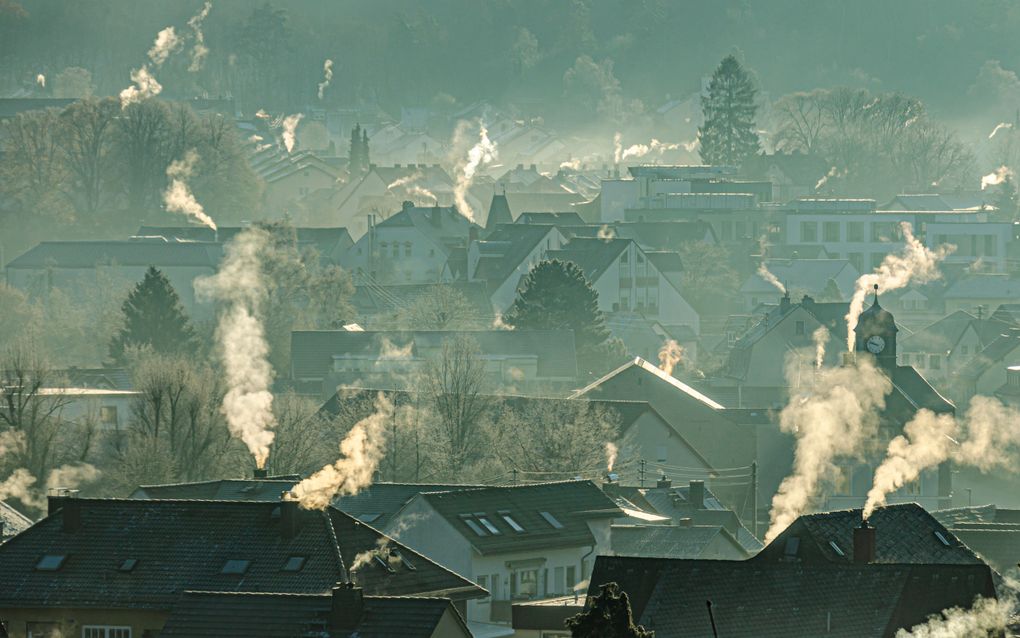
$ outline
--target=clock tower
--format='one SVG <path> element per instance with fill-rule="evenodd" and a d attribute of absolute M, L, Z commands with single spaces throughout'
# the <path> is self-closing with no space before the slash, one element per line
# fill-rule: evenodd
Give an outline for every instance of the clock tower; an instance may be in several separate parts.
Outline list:
<path fill-rule="evenodd" d="M 855 351 L 859 353 L 866 353 L 874 357 L 880 366 L 888 370 L 895 369 L 897 361 L 896 356 L 896 335 L 898 331 L 892 314 L 880 306 L 878 298 L 878 287 L 876 283 L 873 304 L 861 313 L 854 329 L 855 333 Z"/>

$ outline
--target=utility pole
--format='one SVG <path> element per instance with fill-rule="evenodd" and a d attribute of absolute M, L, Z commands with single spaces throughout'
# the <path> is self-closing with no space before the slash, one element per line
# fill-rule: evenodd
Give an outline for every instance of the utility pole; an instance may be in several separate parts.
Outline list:
<path fill-rule="evenodd" d="M 758 487 L 757 464 L 756 460 L 751 463 L 751 486 L 752 492 L 751 496 L 752 508 L 752 533 L 757 539 L 758 535 Z"/>

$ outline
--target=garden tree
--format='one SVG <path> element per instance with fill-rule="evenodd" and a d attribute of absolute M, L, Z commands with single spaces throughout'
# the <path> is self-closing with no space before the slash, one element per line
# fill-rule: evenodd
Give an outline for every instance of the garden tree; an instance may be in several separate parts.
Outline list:
<path fill-rule="evenodd" d="M 523 76 L 524 72 L 530 69 L 536 65 L 540 59 L 539 44 L 537 37 L 529 30 L 523 27 L 519 27 L 517 31 L 517 36 L 511 48 L 511 58 L 514 74 L 518 77 Z"/>
<path fill-rule="evenodd" d="M 24 217 L 20 223 L 43 224 L 48 226 L 62 218 L 67 218 L 69 211 L 61 192 L 61 186 L 66 180 L 66 171 L 62 158 L 58 111 L 52 109 L 21 112 L 13 118 L 4 123 L 0 146 L 4 160 L 0 165 L 0 192 L 17 201 Z"/>
<path fill-rule="evenodd" d="M 70 177 L 66 193 L 73 203 L 78 213 L 78 222 L 95 223 L 94 217 L 102 204 L 109 188 L 114 121 L 120 110 L 119 102 L 113 98 L 94 99 L 88 98 L 72 103 L 60 113 L 63 160 Z"/>
<path fill-rule="evenodd" d="M 338 430 L 329 420 L 319 413 L 319 403 L 307 397 L 288 391 L 275 396 L 273 402 L 273 412 L 276 419 L 275 436 L 266 468 L 273 474 L 296 474 L 307 475 L 336 460 L 337 443 L 346 432 Z"/>
<path fill-rule="evenodd" d="M 730 302 L 725 291 L 735 291 L 738 285 L 738 276 L 732 266 L 729 252 L 723 245 L 712 245 L 702 242 L 683 242 L 678 249 L 684 268 L 682 273 L 683 297 L 700 312 L 711 310 L 725 310 Z"/>
<path fill-rule="evenodd" d="M 472 338 L 460 335 L 444 340 L 440 352 L 426 363 L 420 386 L 427 397 L 427 405 L 432 414 L 428 454 L 436 479 L 461 479 L 475 472 L 489 443 L 486 415 L 490 407 L 490 399 L 485 393 L 485 366 L 479 355 L 479 346 Z"/>
<path fill-rule="evenodd" d="M 606 443 L 616 441 L 620 434 L 617 430 L 618 416 L 614 410 L 592 402 L 579 400 L 517 400 L 508 397 L 498 405 L 493 427 L 495 441 L 492 450 L 506 471 L 519 470 L 529 473 L 533 480 L 563 480 L 565 474 L 594 477 L 600 477 L 606 465 L 604 451 Z"/>
<path fill-rule="evenodd" d="M 590 118 L 598 116 L 614 123 L 622 123 L 643 111 L 643 106 L 639 100 L 627 101 L 623 96 L 619 81 L 613 72 L 613 61 L 607 58 L 598 63 L 590 55 L 582 55 L 577 58 L 573 66 L 566 71 L 563 77 L 564 89 L 564 97 L 568 98 L 576 106 L 587 111 Z"/>
<path fill-rule="evenodd" d="M 476 310 L 461 292 L 449 285 L 439 285 L 433 287 L 413 300 L 410 304 L 398 310 L 391 323 L 392 328 L 404 330 L 462 330 L 472 328 L 490 328 L 491 321 L 483 321 Z"/>
<path fill-rule="evenodd" d="M 187 116 L 174 117 L 168 104 L 157 100 L 144 100 L 131 104 L 123 110 L 116 120 L 115 152 L 117 174 L 121 188 L 125 195 L 128 208 L 136 214 L 148 213 L 160 210 L 162 203 L 162 194 L 166 184 L 166 169 L 176 157 L 175 151 L 187 146 L 187 142 L 174 137 L 175 133 L 183 129 L 186 135 L 197 127 L 197 123 L 181 121 Z"/>
<path fill-rule="evenodd" d="M 780 149 L 795 149 L 808 154 L 815 152 L 826 127 L 826 115 L 823 105 L 824 90 L 817 90 L 810 92 L 799 92 L 787 95 L 778 100 L 774 108 L 779 125 L 775 138 L 775 146 Z"/>
<path fill-rule="evenodd" d="M 237 22 L 238 26 L 227 38 L 227 44 L 237 61 L 237 68 L 231 87 L 234 93 L 249 97 L 244 105 L 246 111 L 254 111 L 268 106 L 250 99 L 255 96 L 270 97 L 276 92 L 267 89 L 276 81 L 283 79 L 282 75 L 286 70 L 287 55 L 292 51 L 292 35 L 288 26 L 288 15 L 286 10 L 275 7 L 268 1 L 252 9 L 246 20 Z M 277 105 L 284 106 L 278 99 Z M 321 59 L 317 66 L 321 68 Z"/>
<path fill-rule="evenodd" d="M 128 295 L 122 306 L 124 325 L 110 342 L 109 356 L 118 365 L 126 364 L 131 349 L 146 349 L 159 354 L 181 353 L 186 354 L 194 352 L 196 348 L 195 333 L 177 294 L 164 274 L 151 265 L 143 278 Z"/>
<path fill-rule="evenodd" d="M 701 159 L 706 163 L 739 166 L 748 158 L 758 153 L 760 146 L 755 120 L 757 108 L 755 103 L 756 89 L 750 76 L 732 54 L 723 59 L 710 80 L 707 95 L 703 96 L 701 102 L 705 120 L 698 132 Z"/>
<path fill-rule="evenodd" d="M 86 69 L 79 67 L 67 67 L 53 78 L 52 82 L 54 98 L 91 98 L 94 92 L 91 73 Z"/>
<path fill-rule="evenodd" d="M 190 138 L 181 137 L 183 143 L 178 149 L 177 159 L 193 147 L 200 158 L 188 183 L 196 198 L 210 214 L 219 220 L 240 220 L 258 210 L 262 194 L 262 183 L 250 166 L 236 128 L 232 121 L 215 112 L 198 117 L 197 126 L 190 130 Z M 190 111 L 187 106 L 180 109 Z"/>
<path fill-rule="evenodd" d="M 654 632 L 645 630 L 643 626 L 635 625 L 628 595 L 622 591 L 616 582 L 601 584 L 599 593 L 591 597 L 584 611 L 566 620 L 566 628 L 570 630 L 572 638 L 653 638 Z"/>
<path fill-rule="evenodd" d="M 626 353 L 618 339 L 613 338 L 605 324 L 605 318 L 598 306 L 598 294 L 586 279 L 580 268 L 574 263 L 554 259 L 540 262 L 529 272 L 517 297 L 503 317 L 503 322 L 516 329 L 540 330 L 569 329 L 573 331 L 578 362 L 578 373 L 582 376 L 600 372 L 619 363 Z"/>

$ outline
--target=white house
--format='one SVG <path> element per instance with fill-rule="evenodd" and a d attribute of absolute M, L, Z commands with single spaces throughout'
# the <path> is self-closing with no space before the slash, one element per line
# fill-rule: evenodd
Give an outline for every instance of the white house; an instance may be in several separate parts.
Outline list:
<path fill-rule="evenodd" d="M 565 235 L 554 225 L 502 224 L 498 226 L 482 241 L 473 241 L 468 250 L 468 278 L 472 281 L 488 281 L 493 308 L 500 313 L 505 312 L 512 304 L 523 279 L 536 264 L 545 259 L 550 250 L 558 250 L 566 244 Z"/>

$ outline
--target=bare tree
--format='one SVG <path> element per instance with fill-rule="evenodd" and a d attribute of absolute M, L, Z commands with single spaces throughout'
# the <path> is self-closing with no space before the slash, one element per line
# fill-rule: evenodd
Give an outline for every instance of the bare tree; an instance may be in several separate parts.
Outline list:
<path fill-rule="evenodd" d="M 80 212 L 92 217 L 100 208 L 110 175 L 110 155 L 114 120 L 119 112 L 119 105 L 114 98 L 96 99 L 89 98 L 72 103 L 60 114 L 62 145 L 65 164 L 73 179 L 69 181 L 68 194 Z"/>
<path fill-rule="evenodd" d="M 813 154 L 825 130 L 827 122 L 823 106 L 823 91 L 813 91 L 809 93 L 799 92 L 785 96 L 778 101 L 775 107 L 776 114 L 780 122 L 780 126 L 776 136 L 776 147 L 786 151 L 795 150 Z"/>
<path fill-rule="evenodd" d="M 305 397 L 289 392 L 275 396 L 272 409 L 276 418 L 275 435 L 268 463 L 269 469 L 275 474 L 288 474 L 293 473 L 306 475 L 335 460 L 337 441 L 342 437 L 332 421 L 319 413 L 319 403 Z"/>
<path fill-rule="evenodd" d="M 3 133 L 0 138 L 4 160 L 0 165 L 0 178 L 6 191 L 20 200 L 24 209 L 33 213 L 54 216 L 54 210 L 60 211 L 65 203 L 54 195 L 61 193 L 59 186 L 64 180 L 64 166 L 61 160 L 61 141 L 59 133 L 57 110 L 49 109 L 20 113 L 3 125 Z"/>

